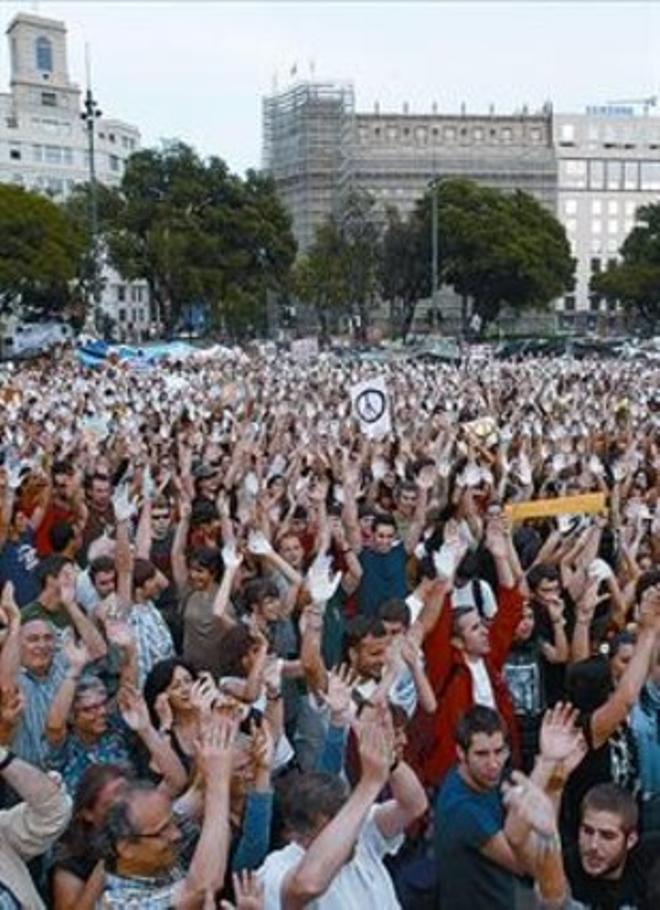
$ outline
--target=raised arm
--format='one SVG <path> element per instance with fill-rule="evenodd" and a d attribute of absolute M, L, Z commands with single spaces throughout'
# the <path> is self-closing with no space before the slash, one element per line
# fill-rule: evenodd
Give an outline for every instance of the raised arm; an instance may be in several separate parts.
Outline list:
<path fill-rule="evenodd" d="M 362 723 L 359 732 L 359 747 L 361 766 L 361 777 L 351 795 L 340 811 L 321 831 L 307 849 L 301 861 L 286 874 L 281 885 L 280 899 L 282 910 L 300 910 L 325 893 L 341 868 L 350 858 L 368 813 L 388 778 L 392 757 L 391 745 L 386 740 L 385 731 L 375 723 Z"/>
<path fill-rule="evenodd" d="M 68 662 L 68 669 L 56 693 L 48 713 L 45 726 L 45 736 L 50 746 L 57 747 L 63 743 L 67 734 L 67 725 L 79 680 L 85 667 L 91 660 L 87 649 L 83 643 L 77 644 L 71 636 L 65 643 L 63 647 L 63 652 Z"/>
<path fill-rule="evenodd" d="M 642 597 L 639 628 L 633 655 L 615 690 L 606 703 L 596 710 L 591 717 L 591 746 L 596 749 L 603 745 L 626 717 L 637 701 L 649 671 L 657 637 L 658 625 L 660 621 L 660 586 L 646 589 Z"/>
<path fill-rule="evenodd" d="M 175 906 L 183 909 L 189 905 L 194 906 L 213 898 L 223 883 L 227 868 L 230 840 L 229 807 L 229 791 L 232 763 L 232 749 L 236 734 L 236 725 L 229 718 L 212 715 L 202 729 L 202 742 L 198 756 L 198 763 L 204 777 L 204 814 L 201 833 L 182 888 L 177 898 Z"/>
<path fill-rule="evenodd" d="M 179 593 L 183 592 L 186 586 L 188 576 L 187 565 L 185 556 L 192 508 L 189 498 L 182 498 L 179 503 L 179 519 L 173 541 L 171 553 L 171 562 L 174 581 Z"/>

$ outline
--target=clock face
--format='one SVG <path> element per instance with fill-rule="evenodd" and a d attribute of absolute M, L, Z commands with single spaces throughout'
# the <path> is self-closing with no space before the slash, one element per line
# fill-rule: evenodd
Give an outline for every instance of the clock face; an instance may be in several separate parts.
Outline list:
<path fill-rule="evenodd" d="M 367 423 L 373 423 L 379 420 L 385 412 L 386 408 L 386 402 L 385 395 L 379 389 L 366 389 L 357 397 L 355 405 L 358 416 Z"/>

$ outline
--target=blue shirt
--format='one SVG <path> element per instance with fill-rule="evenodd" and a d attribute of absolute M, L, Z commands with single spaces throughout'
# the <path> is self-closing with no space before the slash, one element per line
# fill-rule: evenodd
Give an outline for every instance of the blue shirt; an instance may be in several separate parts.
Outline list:
<path fill-rule="evenodd" d="M 438 868 L 439 906 L 453 910 L 476 910 L 481 907 L 490 910 L 510 910 L 514 905 L 514 875 L 481 854 L 480 850 L 490 839 L 503 829 L 505 815 L 499 790 L 480 792 L 472 790 L 459 775 L 458 769 L 454 767 L 448 773 L 435 799 L 434 807 L 435 829 L 435 855 Z"/>
<path fill-rule="evenodd" d="M 640 780 L 642 792 L 646 794 L 656 793 L 660 795 L 660 686 L 648 681 L 642 690 L 639 701 L 633 708 L 629 718 L 629 722 L 637 747 Z"/>
<path fill-rule="evenodd" d="M 402 543 L 395 543 L 388 553 L 379 553 L 369 549 L 363 549 L 359 557 L 360 563 L 363 570 L 363 576 L 358 591 L 358 613 L 368 617 L 376 617 L 379 607 L 388 599 L 404 599 L 407 593 L 406 574 L 406 552 Z"/>
<path fill-rule="evenodd" d="M 38 564 L 38 556 L 34 544 L 34 535 L 32 530 L 27 530 L 15 541 L 7 540 L 0 551 L 0 589 L 8 580 L 13 583 L 16 603 L 21 608 L 38 599 L 40 590 L 35 571 Z"/>

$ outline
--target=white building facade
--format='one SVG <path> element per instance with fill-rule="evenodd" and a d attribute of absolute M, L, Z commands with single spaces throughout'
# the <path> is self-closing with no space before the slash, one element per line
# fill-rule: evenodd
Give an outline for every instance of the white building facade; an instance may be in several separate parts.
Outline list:
<path fill-rule="evenodd" d="M 660 118 L 637 112 L 634 106 L 608 105 L 588 109 L 586 114 L 557 114 L 554 118 L 554 139 L 558 165 L 558 217 L 564 226 L 576 261 L 575 286 L 558 304 L 559 326 L 565 329 L 616 331 L 622 324 L 622 315 L 613 304 L 608 305 L 589 289 L 593 274 L 606 269 L 609 262 L 618 260 L 620 248 L 636 222 L 638 207 L 660 201 Z"/>
<path fill-rule="evenodd" d="M 65 23 L 31 14 L 18 14 L 10 23 L 7 29 L 10 58 L 10 92 L 0 94 L 0 182 L 13 183 L 29 190 L 47 193 L 56 201 L 66 198 L 76 184 L 89 182 L 89 156 L 86 124 L 81 118 L 82 107 L 81 88 L 69 78 Z M 114 271 L 103 267 L 101 309 L 117 327 L 116 336 L 122 340 L 141 340 L 148 335 L 151 324 L 148 287 L 145 281 L 125 282 Z M 139 148 L 140 134 L 136 127 L 118 119 L 100 116 L 95 123 L 95 168 L 97 181 L 109 186 L 119 186 L 128 156 Z"/>

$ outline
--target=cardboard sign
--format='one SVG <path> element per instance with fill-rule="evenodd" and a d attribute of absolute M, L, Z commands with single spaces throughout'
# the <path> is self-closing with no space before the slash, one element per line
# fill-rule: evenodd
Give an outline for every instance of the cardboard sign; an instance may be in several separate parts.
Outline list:
<path fill-rule="evenodd" d="M 600 513 L 606 511 L 606 501 L 604 493 L 591 493 L 547 499 L 542 499 L 510 504 L 505 507 L 505 514 L 513 521 L 520 521 L 531 518 L 552 517 L 567 514 L 575 515 Z"/>

